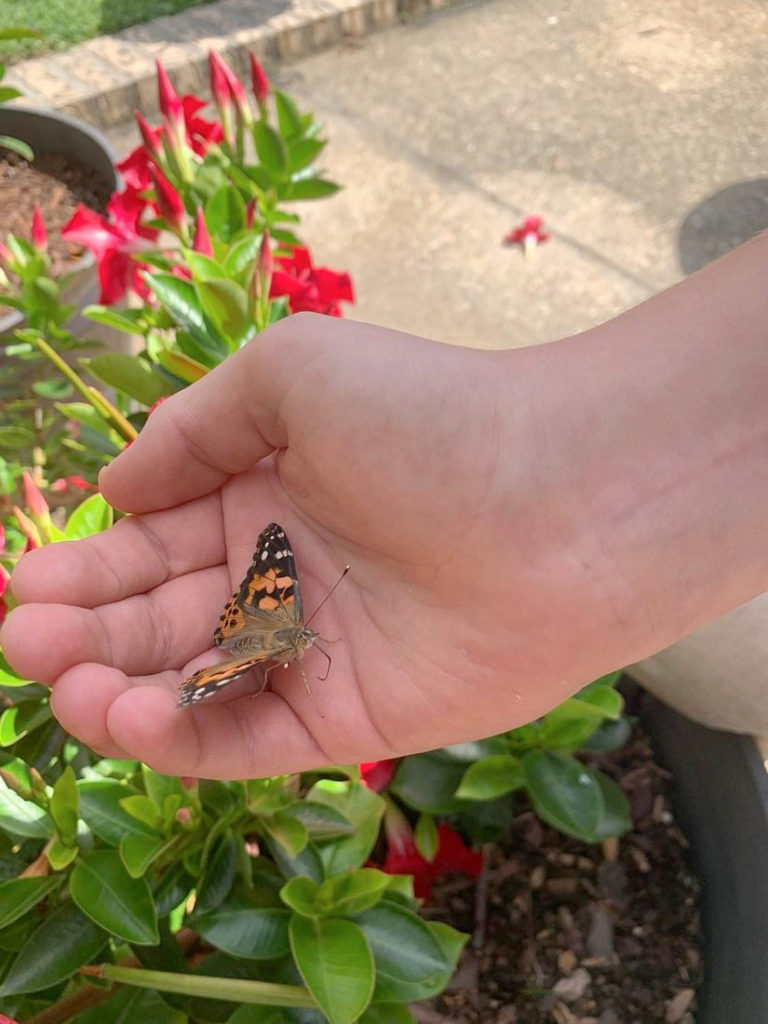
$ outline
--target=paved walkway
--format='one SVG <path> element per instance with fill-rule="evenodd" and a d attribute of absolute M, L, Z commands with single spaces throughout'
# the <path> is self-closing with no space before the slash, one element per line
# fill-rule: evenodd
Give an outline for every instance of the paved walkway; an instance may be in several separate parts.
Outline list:
<path fill-rule="evenodd" d="M 267 49 L 266 60 L 279 85 L 318 113 L 330 141 L 324 164 L 346 189 L 339 197 L 303 206 L 304 232 L 320 262 L 352 272 L 359 296 L 355 316 L 446 340 L 497 347 L 547 340 L 588 327 L 671 283 L 768 224 L 768 145 L 765 138 L 765 68 L 768 62 L 768 12 L 761 0 L 647 0 L 605 0 L 568 4 L 558 0 L 473 0 L 371 35 L 361 33 L 431 5 L 408 0 L 224 0 L 118 34 L 118 44 L 102 39 L 53 58 L 56 78 L 71 64 L 80 74 L 85 50 L 103 54 L 141 45 L 144 62 L 157 50 L 174 67 L 182 89 L 196 86 L 210 44 L 242 62 L 245 44 Z M 115 121 L 137 91 L 146 110 L 155 94 L 145 66 L 133 64 L 134 83 L 108 105 L 56 96 L 63 108 L 84 104 L 96 120 Z M 527 213 L 543 214 L 554 237 L 531 260 L 501 244 L 502 236 Z M 134 143 L 134 128 L 122 124 L 109 129 L 120 151 Z M 37 61 L 13 68 L 17 77 L 43 88 Z M 327 51 L 290 62 L 291 54 L 324 45 L 342 39 Z"/>

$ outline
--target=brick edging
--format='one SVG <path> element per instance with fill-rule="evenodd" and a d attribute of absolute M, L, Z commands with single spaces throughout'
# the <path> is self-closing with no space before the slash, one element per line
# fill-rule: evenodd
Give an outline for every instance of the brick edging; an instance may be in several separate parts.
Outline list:
<path fill-rule="evenodd" d="M 211 4 L 194 8 L 87 41 L 68 50 L 21 62 L 9 68 L 6 81 L 24 92 L 21 102 L 56 109 L 80 118 L 103 130 L 128 120 L 135 108 L 150 112 L 157 108 L 155 58 L 161 58 L 180 92 L 208 92 L 207 53 L 212 48 L 221 54 L 239 75 L 247 74 L 247 52 L 252 49 L 267 66 L 283 59 L 295 59 L 327 48 L 346 38 L 354 38 L 457 3 L 462 0 L 219 0 Z"/>

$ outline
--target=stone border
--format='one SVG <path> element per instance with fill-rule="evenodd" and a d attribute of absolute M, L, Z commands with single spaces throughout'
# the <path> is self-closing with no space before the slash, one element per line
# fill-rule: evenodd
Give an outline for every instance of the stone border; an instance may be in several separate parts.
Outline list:
<path fill-rule="evenodd" d="M 247 52 L 252 49 L 268 68 L 279 60 L 298 58 L 327 48 L 347 38 L 354 38 L 457 3 L 462 0 L 219 0 L 213 3 L 157 19 L 79 44 L 71 49 L 20 62 L 10 68 L 6 81 L 24 92 L 22 102 L 63 111 L 102 129 L 127 121 L 137 107 L 147 113 L 157 109 L 155 59 L 161 58 L 180 92 L 208 92 L 207 53 L 215 48 L 242 77 L 247 74 Z"/>

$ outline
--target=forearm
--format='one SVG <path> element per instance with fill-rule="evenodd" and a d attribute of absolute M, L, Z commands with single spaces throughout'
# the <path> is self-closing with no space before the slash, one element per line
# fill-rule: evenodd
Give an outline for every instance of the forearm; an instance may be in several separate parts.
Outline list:
<path fill-rule="evenodd" d="M 591 564 L 583 569 L 593 585 L 609 592 L 617 619 L 627 623 L 635 658 L 652 652 L 768 588 L 768 234 L 758 239 L 686 281 L 613 320 L 582 335 L 530 352 L 526 358 L 540 360 L 536 373 L 547 380 L 542 407 L 535 410 L 536 431 L 552 480 L 559 481 L 561 501 L 574 503 L 569 513 L 594 547 Z"/>

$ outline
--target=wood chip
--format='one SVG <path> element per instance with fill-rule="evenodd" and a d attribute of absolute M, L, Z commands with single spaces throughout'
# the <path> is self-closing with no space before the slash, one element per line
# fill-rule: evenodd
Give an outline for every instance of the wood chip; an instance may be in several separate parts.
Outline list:
<path fill-rule="evenodd" d="M 603 841 L 602 846 L 603 858 L 608 861 L 613 861 L 618 858 L 619 850 L 619 841 L 618 837 L 611 837 Z"/>
<path fill-rule="evenodd" d="M 558 1024 L 578 1024 L 578 1019 L 564 1003 L 558 1001 L 551 1010 L 552 1019 Z"/>
<path fill-rule="evenodd" d="M 590 905 L 590 913 L 591 923 L 586 942 L 587 950 L 590 956 L 611 959 L 615 954 L 613 934 L 614 932 L 612 915 L 604 903 Z"/>
<path fill-rule="evenodd" d="M 666 1024 L 680 1024 L 683 1018 L 692 1005 L 695 997 L 695 990 L 688 988 L 681 990 L 667 1003 L 665 1013 L 665 1020 Z"/>
<path fill-rule="evenodd" d="M 574 969 L 571 974 L 558 980 L 551 990 L 559 997 L 568 1002 L 574 1002 L 582 997 L 591 983 L 592 978 L 588 970 L 581 967 Z"/>
<path fill-rule="evenodd" d="M 578 891 L 580 883 L 578 877 L 573 876 L 569 877 L 561 877 L 546 879 L 545 886 L 546 891 L 556 896 L 565 896 L 572 895 Z"/>
<path fill-rule="evenodd" d="M 537 890 L 541 888 L 546 878 L 546 868 L 542 865 L 537 865 L 531 873 L 529 880 L 529 886 L 531 890 Z"/>
<path fill-rule="evenodd" d="M 568 975 L 578 965 L 578 957 L 571 949 L 562 950 L 558 955 L 558 968 L 561 974 Z"/>
<path fill-rule="evenodd" d="M 642 873 L 647 874 L 651 872 L 651 864 L 646 854 L 636 846 L 632 845 L 629 848 L 629 853 L 637 868 Z"/>

